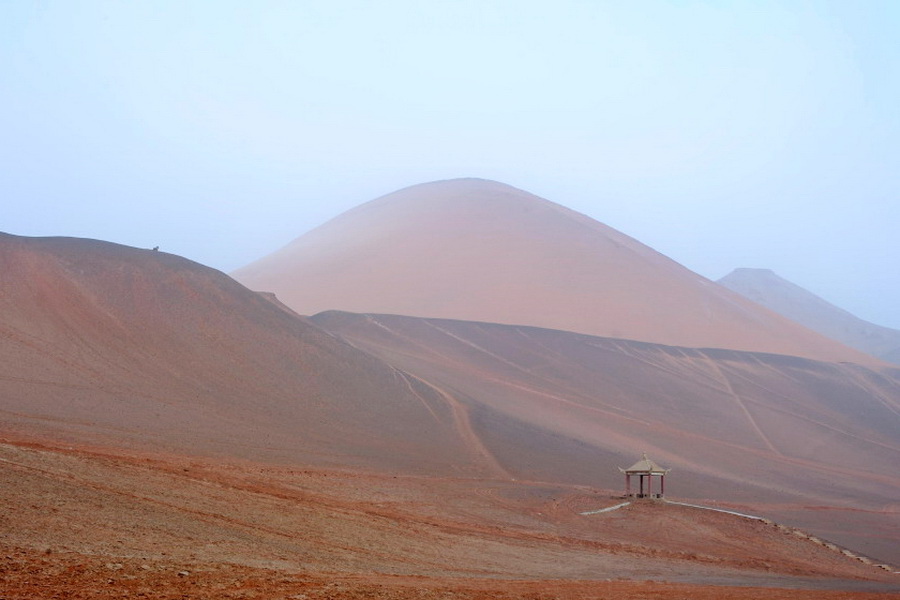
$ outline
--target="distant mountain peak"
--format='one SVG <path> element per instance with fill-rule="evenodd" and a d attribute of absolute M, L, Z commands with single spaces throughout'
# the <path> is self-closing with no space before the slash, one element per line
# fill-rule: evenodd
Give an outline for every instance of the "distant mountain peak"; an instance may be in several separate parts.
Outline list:
<path fill-rule="evenodd" d="M 900 363 L 900 331 L 880 326 L 866 321 L 789 281 L 779 276 L 771 269 L 738 268 L 719 280 L 720 284 L 790 319 L 841 343 L 893 363 Z"/>
<path fill-rule="evenodd" d="M 772 269 L 764 268 L 739 267 L 733 270 L 732 274 L 736 273 L 745 276 L 770 277 L 781 279 Z"/>

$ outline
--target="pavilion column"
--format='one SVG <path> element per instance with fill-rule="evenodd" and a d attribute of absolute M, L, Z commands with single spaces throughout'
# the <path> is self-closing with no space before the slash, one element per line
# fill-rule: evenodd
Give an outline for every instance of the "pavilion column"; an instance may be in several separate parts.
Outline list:
<path fill-rule="evenodd" d="M 661 474 L 661 479 L 660 496 L 664 496 L 665 492 L 664 490 L 665 474 L 663 474 L 662 476 Z"/>
<path fill-rule="evenodd" d="M 631 475 L 626 473 L 625 475 L 626 487 L 626 497 L 632 496 L 631 495 L 630 476 Z"/>

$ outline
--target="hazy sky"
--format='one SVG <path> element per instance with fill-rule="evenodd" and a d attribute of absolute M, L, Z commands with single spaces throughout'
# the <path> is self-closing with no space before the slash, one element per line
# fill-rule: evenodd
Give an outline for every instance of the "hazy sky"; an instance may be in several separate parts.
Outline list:
<path fill-rule="evenodd" d="M 4 0 L 0 13 L 0 230 L 21 235 L 70 235 L 163 249 L 228 272 L 268 253 L 320 223 L 364 201 L 414 183 L 467 175 L 499 180 L 586 213 L 715 280 L 736 267 L 765 267 L 868 320 L 900 329 L 900 1 L 656 2 L 545 1 L 293 2 Z"/>

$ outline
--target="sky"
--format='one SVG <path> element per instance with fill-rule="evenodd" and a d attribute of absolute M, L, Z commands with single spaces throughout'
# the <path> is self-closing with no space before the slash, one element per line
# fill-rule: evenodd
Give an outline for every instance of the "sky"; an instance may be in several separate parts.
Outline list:
<path fill-rule="evenodd" d="M 264 256 L 347 209 L 410 184 L 460 177 L 496 179 L 579 211 L 620 230 L 712 280 L 738 267 L 767 268 L 864 319 L 900 330 L 900 1 L 691 2 L 513 1 L 152 1 L 0 1 L 0 230 L 19 235 L 85 237 L 168 251 L 228 272 Z"/>

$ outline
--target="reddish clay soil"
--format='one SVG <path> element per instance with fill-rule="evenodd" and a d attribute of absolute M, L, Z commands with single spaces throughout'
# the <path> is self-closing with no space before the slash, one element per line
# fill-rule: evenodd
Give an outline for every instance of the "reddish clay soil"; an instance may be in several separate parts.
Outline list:
<path fill-rule="evenodd" d="M 610 513 L 583 515 L 579 513 L 621 502 L 608 491 L 566 485 L 471 478 L 397 476 L 361 471 L 283 467 L 245 462 L 226 462 L 169 455 L 126 454 L 103 448 L 68 448 L 7 438 L 0 446 L 0 598 L 505 598 L 885 598 L 900 591 L 898 576 L 847 557 L 771 525 L 728 515 L 644 500 Z"/>
<path fill-rule="evenodd" d="M 402 600 L 408 599 L 463 600 L 651 600 L 655 599 L 714 600 L 757 600 L 761 598 L 772 600 L 886 600 L 897 597 L 895 593 L 748 587 L 728 587 L 669 583 L 656 581 L 558 581 L 484 580 L 370 575 L 356 576 L 294 573 L 221 564 L 189 565 L 127 559 L 108 562 L 91 557 L 70 554 L 60 555 L 35 553 L 0 546 L 5 555 L 0 566 L 0 593 L 5 600 L 32 600 L 41 598 L 92 599 L 153 598 L 171 600 L 198 599 L 220 599 L 267 600 L 278 598 L 302 600 L 328 598 Z"/>

